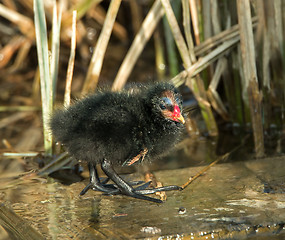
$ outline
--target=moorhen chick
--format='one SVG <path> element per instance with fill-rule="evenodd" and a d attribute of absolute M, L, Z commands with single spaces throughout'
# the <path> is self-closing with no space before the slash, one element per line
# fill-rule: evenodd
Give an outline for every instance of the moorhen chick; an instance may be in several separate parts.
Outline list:
<path fill-rule="evenodd" d="M 183 130 L 185 121 L 182 114 L 182 103 L 181 96 L 177 91 L 174 86 L 168 83 L 158 83 L 153 85 L 143 86 L 138 89 L 133 91 L 111 92 L 104 92 L 93 94 L 77 102 L 73 105 L 65 109 L 55 112 L 51 119 L 51 130 L 56 139 L 66 146 L 69 153 L 79 160 L 84 160 L 88 162 L 90 177 L 90 182 L 82 191 L 80 195 L 85 194 L 89 189 L 98 190 L 110 195 L 119 194 L 123 194 L 136 198 L 159 203 L 163 201 L 145 195 L 161 191 L 178 190 L 182 189 L 178 186 L 167 186 L 158 188 L 148 189 L 149 183 L 136 182 L 128 183 L 117 174 L 113 167 L 115 165 L 121 165 L 128 166 L 146 159 L 154 159 L 167 152 L 177 143 Z M 99 178 L 97 172 L 96 164 L 100 164 L 103 171 L 108 178 L 103 181 Z M 108 179 L 112 180 L 115 184 L 107 184 Z M 142 185 L 135 188 L 132 186 L 142 184 Z"/>

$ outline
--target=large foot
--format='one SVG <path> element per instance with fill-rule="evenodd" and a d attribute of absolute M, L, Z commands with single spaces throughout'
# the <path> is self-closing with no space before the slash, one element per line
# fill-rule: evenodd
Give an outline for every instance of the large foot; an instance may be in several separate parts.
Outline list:
<path fill-rule="evenodd" d="M 99 178 L 97 170 L 95 165 L 91 163 L 89 163 L 88 168 L 89 166 L 90 177 L 90 181 L 86 186 L 80 193 L 79 195 L 81 196 L 85 194 L 88 190 L 92 189 L 92 190 L 104 192 L 106 194 L 112 195 L 119 194 L 120 192 L 116 184 L 107 184 L 110 179 L 109 177 L 105 178 Z M 134 181 L 129 183 L 131 186 L 142 185 L 138 187 L 139 190 L 144 189 L 148 187 L 150 183 L 151 182 L 146 183 L 143 181 Z"/>
<path fill-rule="evenodd" d="M 120 191 L 116 185 L 117 184 L 108 184 L 104 183 L 104 181 L 95 183 L 90 181 L 86 186 L 80 193 L 79 195 L 81 196 L 85 194 L 87 191 L 91 189 L 91 190 L 104 192 L 104 194 L 111 195 L 121 194 L 120 193 Z M 128 183 L 132 186 L 142 185 L 136 188 L 136 189 L 140 190 L 145 189 L 149 186 L 151 182 L 144 183 L 146 182 L 142 181 L 133 181 Z"/>
<path fill-rule="evenodd" d="M 148 188 L 151 182 L 136 181 L 128 183 L 117 174 L 113 168 L 110 162 L 104 160 L 101 165 L 102 169 L 107 176 L 104 180 L 100 179 L 97 172 L 96 166 L 91 163 L 89 164 L 90 178 L 90 182 L 80 193 L 80 195 L 83 195 L 90 189 L 103 192 L 104 194 L 111 195 L 116 195 L 121 194 L 129 196 L 135 198 L 149 201 L 157 203 L 162 203 L 162 200 L 146 196 L 145 195 L 163 191 L 182 190 L 182 188 L 178 186 L 172 185 L 174 186 L 166 186 L 157 188 L 149 189 Z M 109 180 L 113 180 L 114 184 L 107 184 Z M 139 186 L 135 188 L 132 186 Z"/>
<path fill-rule="evenodd" d="M 143 184 L 143 185 L 136 188 L 134 188 L 120 177 L 115 171 L 112 166 L 110 162 L 106 160 L 104 160 L 101 165 L 102 169 L 107 176 L 108 177 L 114 182 L 117 189 L 111 191 L 110 190 L 108 194 L 112 194 L 112 195 L 121 193 L 122 194 L 132 197 L 140 199 L 154 202 L 158 203 L 162 203 L 163 201 L 162 200 L 146 196 L 144 195 L 149 194 L 150 194 L 162 191 L 178 190 L 182 190 L 182 188 L 178 186 L 168 186 L 151 189 L 146 189 L 149 185 L 149 183 Z"/>

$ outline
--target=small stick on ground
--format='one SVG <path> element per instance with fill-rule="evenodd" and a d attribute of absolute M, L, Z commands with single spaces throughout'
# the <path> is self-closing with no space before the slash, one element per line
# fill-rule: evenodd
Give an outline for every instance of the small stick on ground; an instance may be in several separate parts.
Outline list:
<path fill-rule="evenodd" d="M 243 146 L 246 140 L 248 139 L 249 135 L 248 135 L 243 139 L 242 143 L 234 148 L 229 152 L 221 156 L 213 162 L 204 168 L 194 176 L 189 178 L 189 180 L 180 187 L 183 189 L 184 189 L 189 185 L 196 179 L 202 175 L 204 173 L 210 168 L 217 163 L 222 160 L 227 160 L 230 155 L 231 154 L 242 146 Z"/>
<path fill-rule="evenodd" d="M 181 186 L 182 189 L 184 189 L 189 185 L 196 179 L 202 175 L 204 173 L 210 168 L 217 163 L 222 160 L 223 160 L 227 159 L 230 154 L 231 153 L 232 153 L 232 151 L 227 153 L 220 157 L 216 160 L 204 168 L 194 176 L 189 178 L 189 179 L 186 183 Z"/>

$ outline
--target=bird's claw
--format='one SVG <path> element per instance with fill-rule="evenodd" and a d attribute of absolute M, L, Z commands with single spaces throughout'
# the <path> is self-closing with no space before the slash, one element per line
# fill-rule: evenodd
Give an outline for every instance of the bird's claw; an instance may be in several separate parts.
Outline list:
<path fill-rule="evenodd" d="M 89 164 L 90 176 L 90 181 L 88 185 L 81 191 L 80 195 L 83 195 L 90 189 L 103 192 L 103 194 L 108 195 L 116 195 L 121 194 L 135 198 L 149 201 L 157 203 L 162 203 L 163 201 L 159 199 L 154 198 L 144 195 L 152 194 L 158 192 L 165 191 L 178 190 L 182 190 L 182 188 L 176 185 L 153 188 L 149 189 L 149 184 L 150 186 L 151 181 L 148 182 L 140 181 L 127 182 L 116 173 L 112 167 L 109 161 L 103 161 L 101 165 L 102 170 L 104 171 L 107 176 L 105 179 L 99 178 L 96 168 L 92 163 Z M 115 183 L 113 184 L 107 184 L 110 179 Z M 138 186 L 135 189 L 134 186 Z"/>
<path fill-rule="evenodd" d="M 135 181 L 133 182 L 129 182 L 129 185 L 132 186 L 138 185 L 142 184 L 142 185 L 137 187 L 132 190 L 134 190 L 133 192 L 135 193 L 146 189 L 150 185 L 151 181 L 147 182 L 141 181 Z M 122 194 L 122 191 L 118 188 L 117 187 L 115 184 L 112 184 L 112 185 L 117 188 L 115 189 L 114 190 L 109 192 L 110 193 L 105 192 L 104 194 L 109 195 L 115 195 Z"/>
<path fill-rule="evenodd" d="M 81 196 L 85 194 L 87 191 L 91 189 L 95 191 L 100 191 L 107 195 L 115 195 L 120 193 L 120 191 L 117 186 L 116 184 L 107 184 L 107 183 L 109 180 L 109 178 L 104 178 L 100 184 L 97 184 L 89 182 L 80 193 L 79 195 Z M 136 188 L 134 189 L 136 190 L 141 190 L 145 189 L 150 185 L 151 181 L 147 182 L 141 181 L 131 181 L 133 182 L 129 182 L 130 187 L 131 186 L 133 186 L 142 185 Z"/>

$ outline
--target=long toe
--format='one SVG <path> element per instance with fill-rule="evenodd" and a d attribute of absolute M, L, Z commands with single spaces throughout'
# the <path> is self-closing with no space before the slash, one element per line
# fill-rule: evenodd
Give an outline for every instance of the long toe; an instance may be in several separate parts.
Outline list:
<path fill-rule="evenodd" d="M 89 183 L 88 183 L 85 188 L 81 191 L 79 195 L 81 196 L 85 194 L 88 190 L 93 188 L 93 184 Z"/>
<path fill-rule="evenodd" d="M 136 193 L 141 194 L 152 194 L 157 192 L 166 191 L 178 190 L 182 190 L 182 188 L 180 186 L 172 185 L 171 186 L 167 186 L 161 187 L 150 189 L 139 189 L 137 188 L 135 189 Z"/>
<path fill-rule="evenodd" d="M 143 181 L 131 181 L 133 182 L 129 182 L 127 183 L 131 186 L 135 186 L 140 185 L 142 186 L 137 187 L 140 189 L 144 189 L 147 188 L 150 184 L 151 182 L 144 183 L 146 182 Z M 117 185 L 115 184 L 104 184 L 102 183 L 103 186 L 109 188 L 118 189 Z M 144 184 L 142 185 L 140 184 Z"/>
<path fill-rule="evenodd" d="M 120 192 L 120 191 L 117 186 L 118 185 L 113 184 L 109 184 L 93 183 L 92 184 L 91 182 L 87 184 L 85 188 L 81 191 L 79 195 L 81 196 L 85 194 L 86 194 L 87 191 L 91 189 L 95 191 L 99 191 L 104 193 L 108 195 L 112 195 L 119 194 Z"/>
<path fill-rule="evenodd" d="M 125 195 L 135 198 L 144 200 L 153 202 L 158 203 L 163 203 L 163 202 L 162 200 L 150 197 L 140 194 L 138 194 L 134 192 L 135 193 L 129 194 L 125 194 Z"/>

